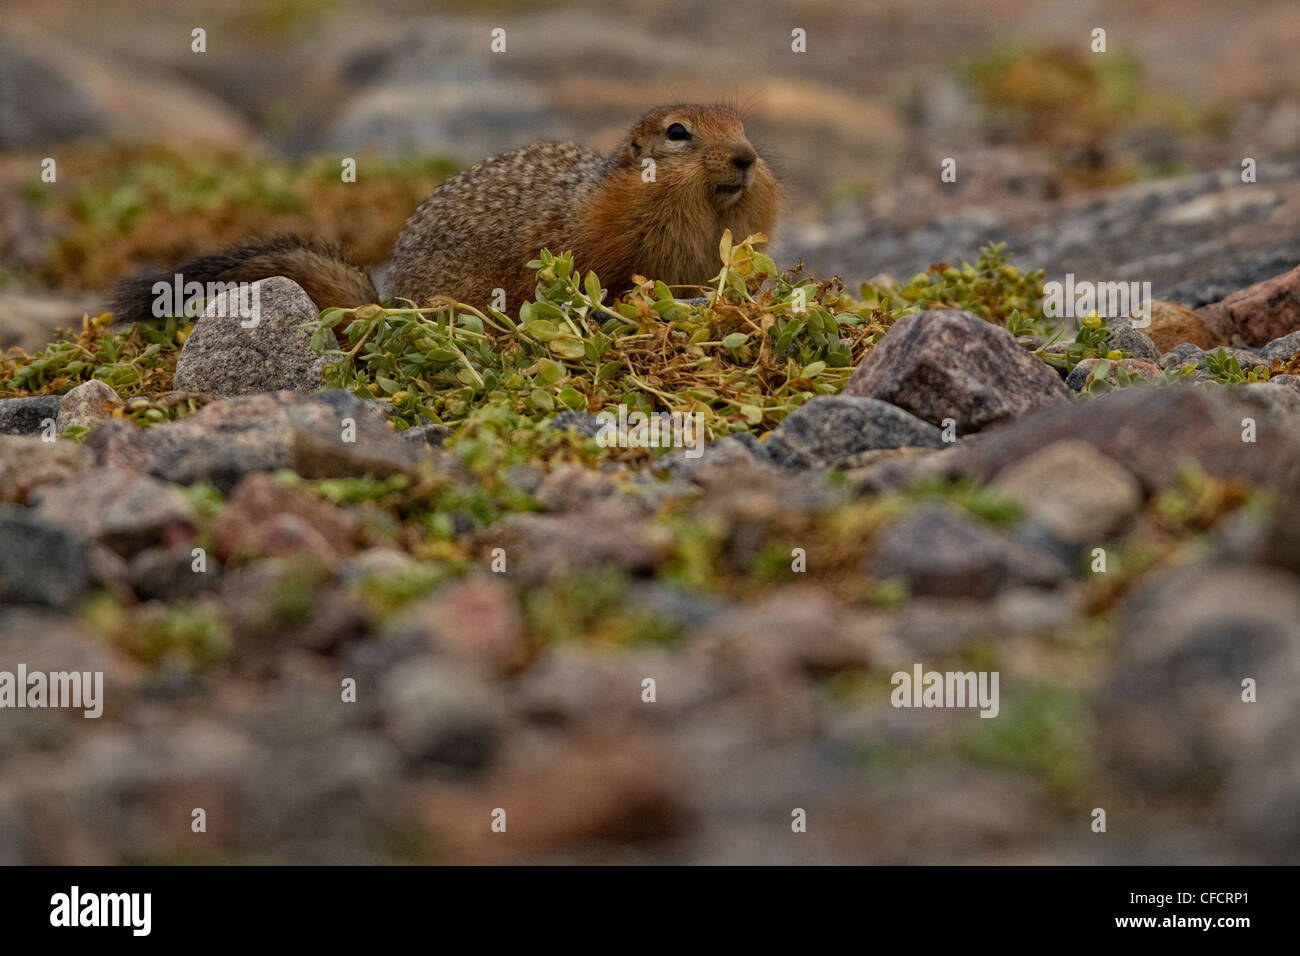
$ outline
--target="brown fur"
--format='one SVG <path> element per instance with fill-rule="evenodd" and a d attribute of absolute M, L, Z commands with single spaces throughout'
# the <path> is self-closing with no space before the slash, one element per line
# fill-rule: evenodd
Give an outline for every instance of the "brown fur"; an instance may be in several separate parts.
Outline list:
<path fill-rule="evenodd" d="M 679 106 L 654 109 L 639 119 L 615 154 L 605 159 L 570 143 L 534 145 L 487 160 L 444 183 L 408 220 L 394 252 L 391 274 L 393 295 L 420 303 L 437 294 L 480 306 L 488 303 L 497 287 L 505 290 L 510 310 L 532 297 L 535 275 L 525 266 L 543 247 L 557 253 L 572 249 L 579 270 L 594 270 L 613 296 L 628 290 L 635 273 L 677 285 L 701 284 L 719 270 L 718 243 L 725 228 L 739 240 L 754 232 L 772 233 L 780 208 L 780 190 L 773 173 L 748 142 L 739 116 L 726 106 Z M 669 140 L 665 132 L 674 123 L 682 123 L 692 135 L 687 142 Z M 655 181 L 642 181 L 644 159 L 654 159 Z M 717 186 L 744 185 L 733 197 L 716 193 Z M 735 160 L 752 162 L 747 173 Z"/>
<path fill-rule="evenodd" d="M 284 236 L 188 261 L 174 270 L 187 282 L 252 282 L 272 276 L 285 276 L 300 285 L 319 309 L 335 306 L 354 307 L 377 301 L 377 293 L 369 277 L 360 269 L 348 263 L 337 247 L 309 243 L 291 236 Z M 142 321 L 153 318 L 153 286 L 156 281 L 171 281 L 170 274 L 127 280 L 119 285 L 110 297 L 109 307 L 119 321 Z"/>

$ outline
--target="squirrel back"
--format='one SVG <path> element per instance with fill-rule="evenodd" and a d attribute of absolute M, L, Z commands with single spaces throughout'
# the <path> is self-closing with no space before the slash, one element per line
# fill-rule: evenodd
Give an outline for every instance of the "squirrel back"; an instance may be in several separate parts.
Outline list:
<path fill-rule="evenodd" d="M 779 212 L 780 190 L 773 173 L 747 140 L 740 117 L 727 106 L 677 106 L 654 109 L 640 118 L 614 154 L 604 158 L 571 143 L 537 144 L 492 158 L 453 177 L 436 190 L 408 220 L 396 245 L 390 275 L 393 295 L 420 303 L 439 293 L 482 307 L 499 287 L 506 292 L 510 309 L 531 298 L 535 277 L 525 266 L 543 247 L 557 253 L 572 250 L 579 270 L 594 270 L 613 296 L 628 290 L 634 273 L 680 286 L 705 282 L 719 270 L 718 245 L 725 228 L 738 239 L 759 231 L 770 235 Z"/>
<path fill-rule="evenodd" d="M 725 228 L 738 239 L 757 232 L 772 234 L 782 198 L 776 177 L 746 138 L 741 118 L 729 106 L 662 106 L 643 115 L 611 156 L 601 156 L 572 143 L 541 143 L 490 158 L 444 181 L 411 215 L 396 242 L 390 270 L 391 295 L 423 305 L 437 295 L 480 307 L 493 303 L 497 288 L 505 291 L 510 312 L 532 297 L 535 277 L 526 265 L 542 249 L 573 252 L 578 269 L 595 271 L 613 297 L 626 292 L 637 274 L 678 286 L 704 283 L 719 270 L 718 245 Z M 280 274 L 300 284 L 318 307 L 354 307 L 378 300 L 371 279 L 334 249 L 286 236 L 191 260 L 175 270 L 188 282 L 250 282 Z M 139 278 L 120 284 L 109 303 L 120 320 L 151 318 L 153 278 Z"/>

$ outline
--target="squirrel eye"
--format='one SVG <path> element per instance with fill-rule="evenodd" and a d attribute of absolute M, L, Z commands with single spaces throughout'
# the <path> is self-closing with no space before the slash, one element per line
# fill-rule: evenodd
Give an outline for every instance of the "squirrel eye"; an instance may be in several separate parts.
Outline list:
<path fill-rule="evenodd" d="M 691 135 L 682 123 L 674 123 L 669 125 L 666 131 L 666 135 L 667 139 L 675 141 L 682 141 L 691 139 Z"/>

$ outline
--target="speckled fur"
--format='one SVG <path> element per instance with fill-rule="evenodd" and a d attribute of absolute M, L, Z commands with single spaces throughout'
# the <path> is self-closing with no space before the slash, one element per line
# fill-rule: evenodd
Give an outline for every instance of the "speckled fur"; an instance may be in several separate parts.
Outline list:
<path fill-rule="evenodd" d="M 491 158 L 449 179 L 420 206 L 406 224 L 396 246 L 390 276 L 393 295 L 419 302 L 440 294 L 479 306 L 488 303 L 497 287 L 505 290 L 511 311 L 532 296 L 535 278 L 526 265 L 543 247 L 557 253 L 572 249 L 580 270 L 594 270 L 613 296 L 625 292 L 636 273 L 677 285 L 703 283 L 720 268 L 717 249 L 723 230 L 729 227 L 737 240 L 755 232 L 772 233 L 780 206 L 780 190 L 773 174 L 746 139 L 740 117 L 726 106 L 678 106 L 657 108 L 641 118 L 614 154 L 604 158 L 572 143 L 537 144 Z M 666 139 L 666 129 L 679 121 L 693 133 L 687 144 Z M 655 181 L 642 181 L 643 159 L 655 160 Z M 739 195 L 719 197 L 716 187 L 746 183 Z M 734 163 L 735 158 L 752 160 L 748 173 Z"/>

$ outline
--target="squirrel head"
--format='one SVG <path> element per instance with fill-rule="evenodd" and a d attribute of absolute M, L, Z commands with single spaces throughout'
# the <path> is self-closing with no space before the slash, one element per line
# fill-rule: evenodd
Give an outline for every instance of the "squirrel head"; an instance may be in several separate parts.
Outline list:
<path fill-rule="evenodd" d="M 635 124 L 617 155 L 618 165 L 641 174 L 648 168 L 647 158 L 654 161 L 654 182 L 664 189 L 687 191 L 728 219 L 750 206 L 774 209 L 779 189 L 774 175 L 747 138 L 740 115 L 725 105 L 681 105 L 656 108 L 642 116 Z"/>

